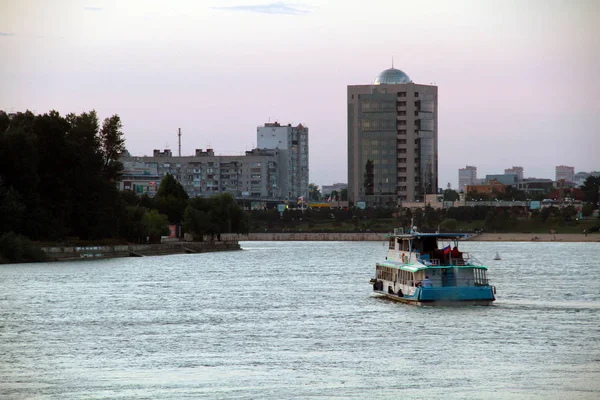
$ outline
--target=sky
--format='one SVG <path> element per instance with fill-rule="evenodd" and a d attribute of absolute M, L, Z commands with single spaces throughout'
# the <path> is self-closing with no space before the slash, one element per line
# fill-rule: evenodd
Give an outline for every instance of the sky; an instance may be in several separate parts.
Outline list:
<path fill-rule="evenodd" d="M 0 0 L 0 108 L 10 113 L 28 109 L 41 114 L 53 109 L 65 114 L 96 110 L 102 119 L 116 113 L 122 118 L 127 148 L 134 155 L 150 155 L 153 149 L 177 149 L 177 129 L 182 129 L 182 155 L 192 155 L 195 148 L 213 148 L 218 155 L 242 154 L 256 145 L 256 127 L 270 121 L 309 127 L 310 181 L 320 186 L 347 181 L 347 85 L 371 83 L 392 61 L 416 83 L 438 85 L 439 187 L 457 187 L 459 167 L 476 165 L 479 178 L 522 165 L 525 177 L 554 178 L 555 165 L 573 165 L 577 171 L 600 170 L 600 1 L 516 0 L 457 1 L 309 0 L 288 1 L 232 0 L 213 1 L 95 0 Z"/>

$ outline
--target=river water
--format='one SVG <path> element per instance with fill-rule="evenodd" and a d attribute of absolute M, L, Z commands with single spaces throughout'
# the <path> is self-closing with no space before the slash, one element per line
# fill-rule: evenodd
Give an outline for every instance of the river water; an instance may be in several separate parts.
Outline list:
<path fill-rule="evenodd" d="M 242 242 L 243 251 L 121 259 L 0 266 L 0 399 L 280 399 L 284 398 L 345 399 L 451 398 L 456 399 L 600 399 L 600 243 L 464 243 L 461 250 L 471 252 L 491 268 L 488 275 L 498 290 L 496 303 L 490 307 L 415 307 L 376 298 L 368 281 L 374 274 L 374 263 L 384 258 L 387 248 L 383 242 Z M 491 260 L 497 251 L 503 260 Z"/>

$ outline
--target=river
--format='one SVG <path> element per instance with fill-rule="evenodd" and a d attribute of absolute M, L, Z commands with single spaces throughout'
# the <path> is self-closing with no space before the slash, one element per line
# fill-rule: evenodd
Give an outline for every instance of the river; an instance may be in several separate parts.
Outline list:
<path fill-rule="evenodd" d="M 383 242 L 242 242 L 243 251 L 0 266 L 0 399 L 279 399 L 288 398 L 335 399 L 433 399 L 600 399 L 600 243 L 517 243 L 464 242 L 461 250 L 471 252 L 490 267 L 488 276 L 497 288 L 497 300 L 492 307 L 415 307 L 376 298 L 368 282 L 374 273 L 374 263 L 384 258 L 387 247 Z M 497 251 L 503 260 L 491 260 Z"/>

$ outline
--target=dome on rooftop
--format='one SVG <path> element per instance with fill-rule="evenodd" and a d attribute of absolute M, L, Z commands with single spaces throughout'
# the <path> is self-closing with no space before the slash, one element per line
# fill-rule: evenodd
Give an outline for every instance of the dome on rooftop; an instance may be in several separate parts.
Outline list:
<path fill-rule="evenodd" d="M 382 84 L 401 84 L 410 83 L 411 79 L 402 71 L 394 68 L 390 68 L 381 72 L 373 83 L 377 85 Z"/>

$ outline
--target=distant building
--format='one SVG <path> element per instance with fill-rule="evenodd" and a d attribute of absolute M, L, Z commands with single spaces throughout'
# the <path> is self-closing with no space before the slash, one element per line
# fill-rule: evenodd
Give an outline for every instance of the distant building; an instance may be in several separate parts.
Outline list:
<path fill-rule="evenodd" d="M 495 192 L 498 193 L 504 193 L 506 189 L 506 185 L 495 180 L 490 180 L 487 184 L 481 185 L 467 185 L 465 189 L 466 193 L 472 192 L 490 194 Z"/>
<path fill-rule="evenodd" d="M 557 181 L 564 180 L 567 182 L 574 182 L 574 177 L 575 173 L 574 168 L 575 167 L 569 166 L 560 165 L 555 167 L 555 171 L 556 175 L 555 180 Z"/>
<path fill-rule="evenodd" d="M 324 197 L 329 195 L 334 191 L 338 192 L 338 195 L 343 190 L 348 188 L 348 184 L 346 183 L 335 183 L 332 185 L 323 185 L 321 188 L 321 193 Z"/>
<path fill-rule="evenodd" d="M 573 183 L 577 186 L 581 186 L 589 176 L 599 177 L 600 175 L 600 171 L 594 171 L 590 172 L 579 172 L 574 175 Z"/>
<path fill-rule="evenodd" d="M 279 166 L 282 176 L 278 190 L 280 194 L 289 199 L 296 199 L 301 196 L 308 196 L 309 172 L 308 128 L 300 124 L 294 128 L 291 124 L 285 125 L 281 125 L 276 122 L 274 123 L 266 123 L 262 126 L 257 127 L 257 147 L 260 149 L 276 149 L 280 155 Z"/>
<path fill-rule="evenodd" d="M 352 85 L 347 86 L 348 134 L 348 191 L 349 201 L 355 204 L 360 201 L 365 201 L 368 206 L 380 204 L 396 204 L 402 201 L 423 200 L 426 194 L 436 193 L 438 188 L 438 135 L 437 112 L 438 90 L 437 86 L 416 84 L 402 71 L 392 67 L 380 73 L 372 84 Z"/>
<path fill-rule="evenodd" d="M 236 197 L 244 197 L 260 199 L 281 199 L 285 197 L 280 191 L 282 175 L 278 165 L 281 156 L 278 149 L 255 149 L 239 156 L 216 156 L 212 149 L 203 150 L 198 148 L 193 156 L 174 157 L 169 149 L 162 151 L 154 149 L 153 156 L 129 156 L 123 155 L 120 159 L 125 168 L 120 184 L 121 189 L 130 189 L 139 194 L 146 193 L 152 196 L 158 189 L 161 180 L 168 173 L 180 182 L 190 197 L 206 197 L 219 193 L 229 193 Z"/>
<path fill-rule="evenodd" d="M 158 161 L 142 161 L 126 156 L 120 157 L 124 167 L 119 185 L 119 190 L 130 190 L 139 195 L 147 194 L 151 197 L 155 196 L 159 183 L 162 178 L 158 172 Z"/>
<path fill-rule="evenodd" d="M 522 181 L 524 178 L 524 171 L 523 167 L 519 166 L 512 166 L 514 167 L 510 168 L 504 170 L 504 174 L 513 174 L 517 175 L 517 179 L 518 181 Z"/>
<path fill-rule="evenodd" d="M 514 185 L 518 182 L 518 178 L 516 174 L 489 174 L 485 176 L 485 181 L 488 182 L 492 181 L 496 181 L 505 185 Z"/>
<path fill-rule="evenodd" d="M 553 179 L 526 178 L 525 178 L 517 183 L 516 188 L 528 194 L 541 193 L 545 193 L 550 191 L 555 187 Z"/>
<path fill-rule="evenodd" d="M 473 185 L 477 184 L 477 167 L 468 165 L 464 168 L 459 169 L 459 186 L 458 188 L 460 192 L 464 192 L 467 185 Z"/>

